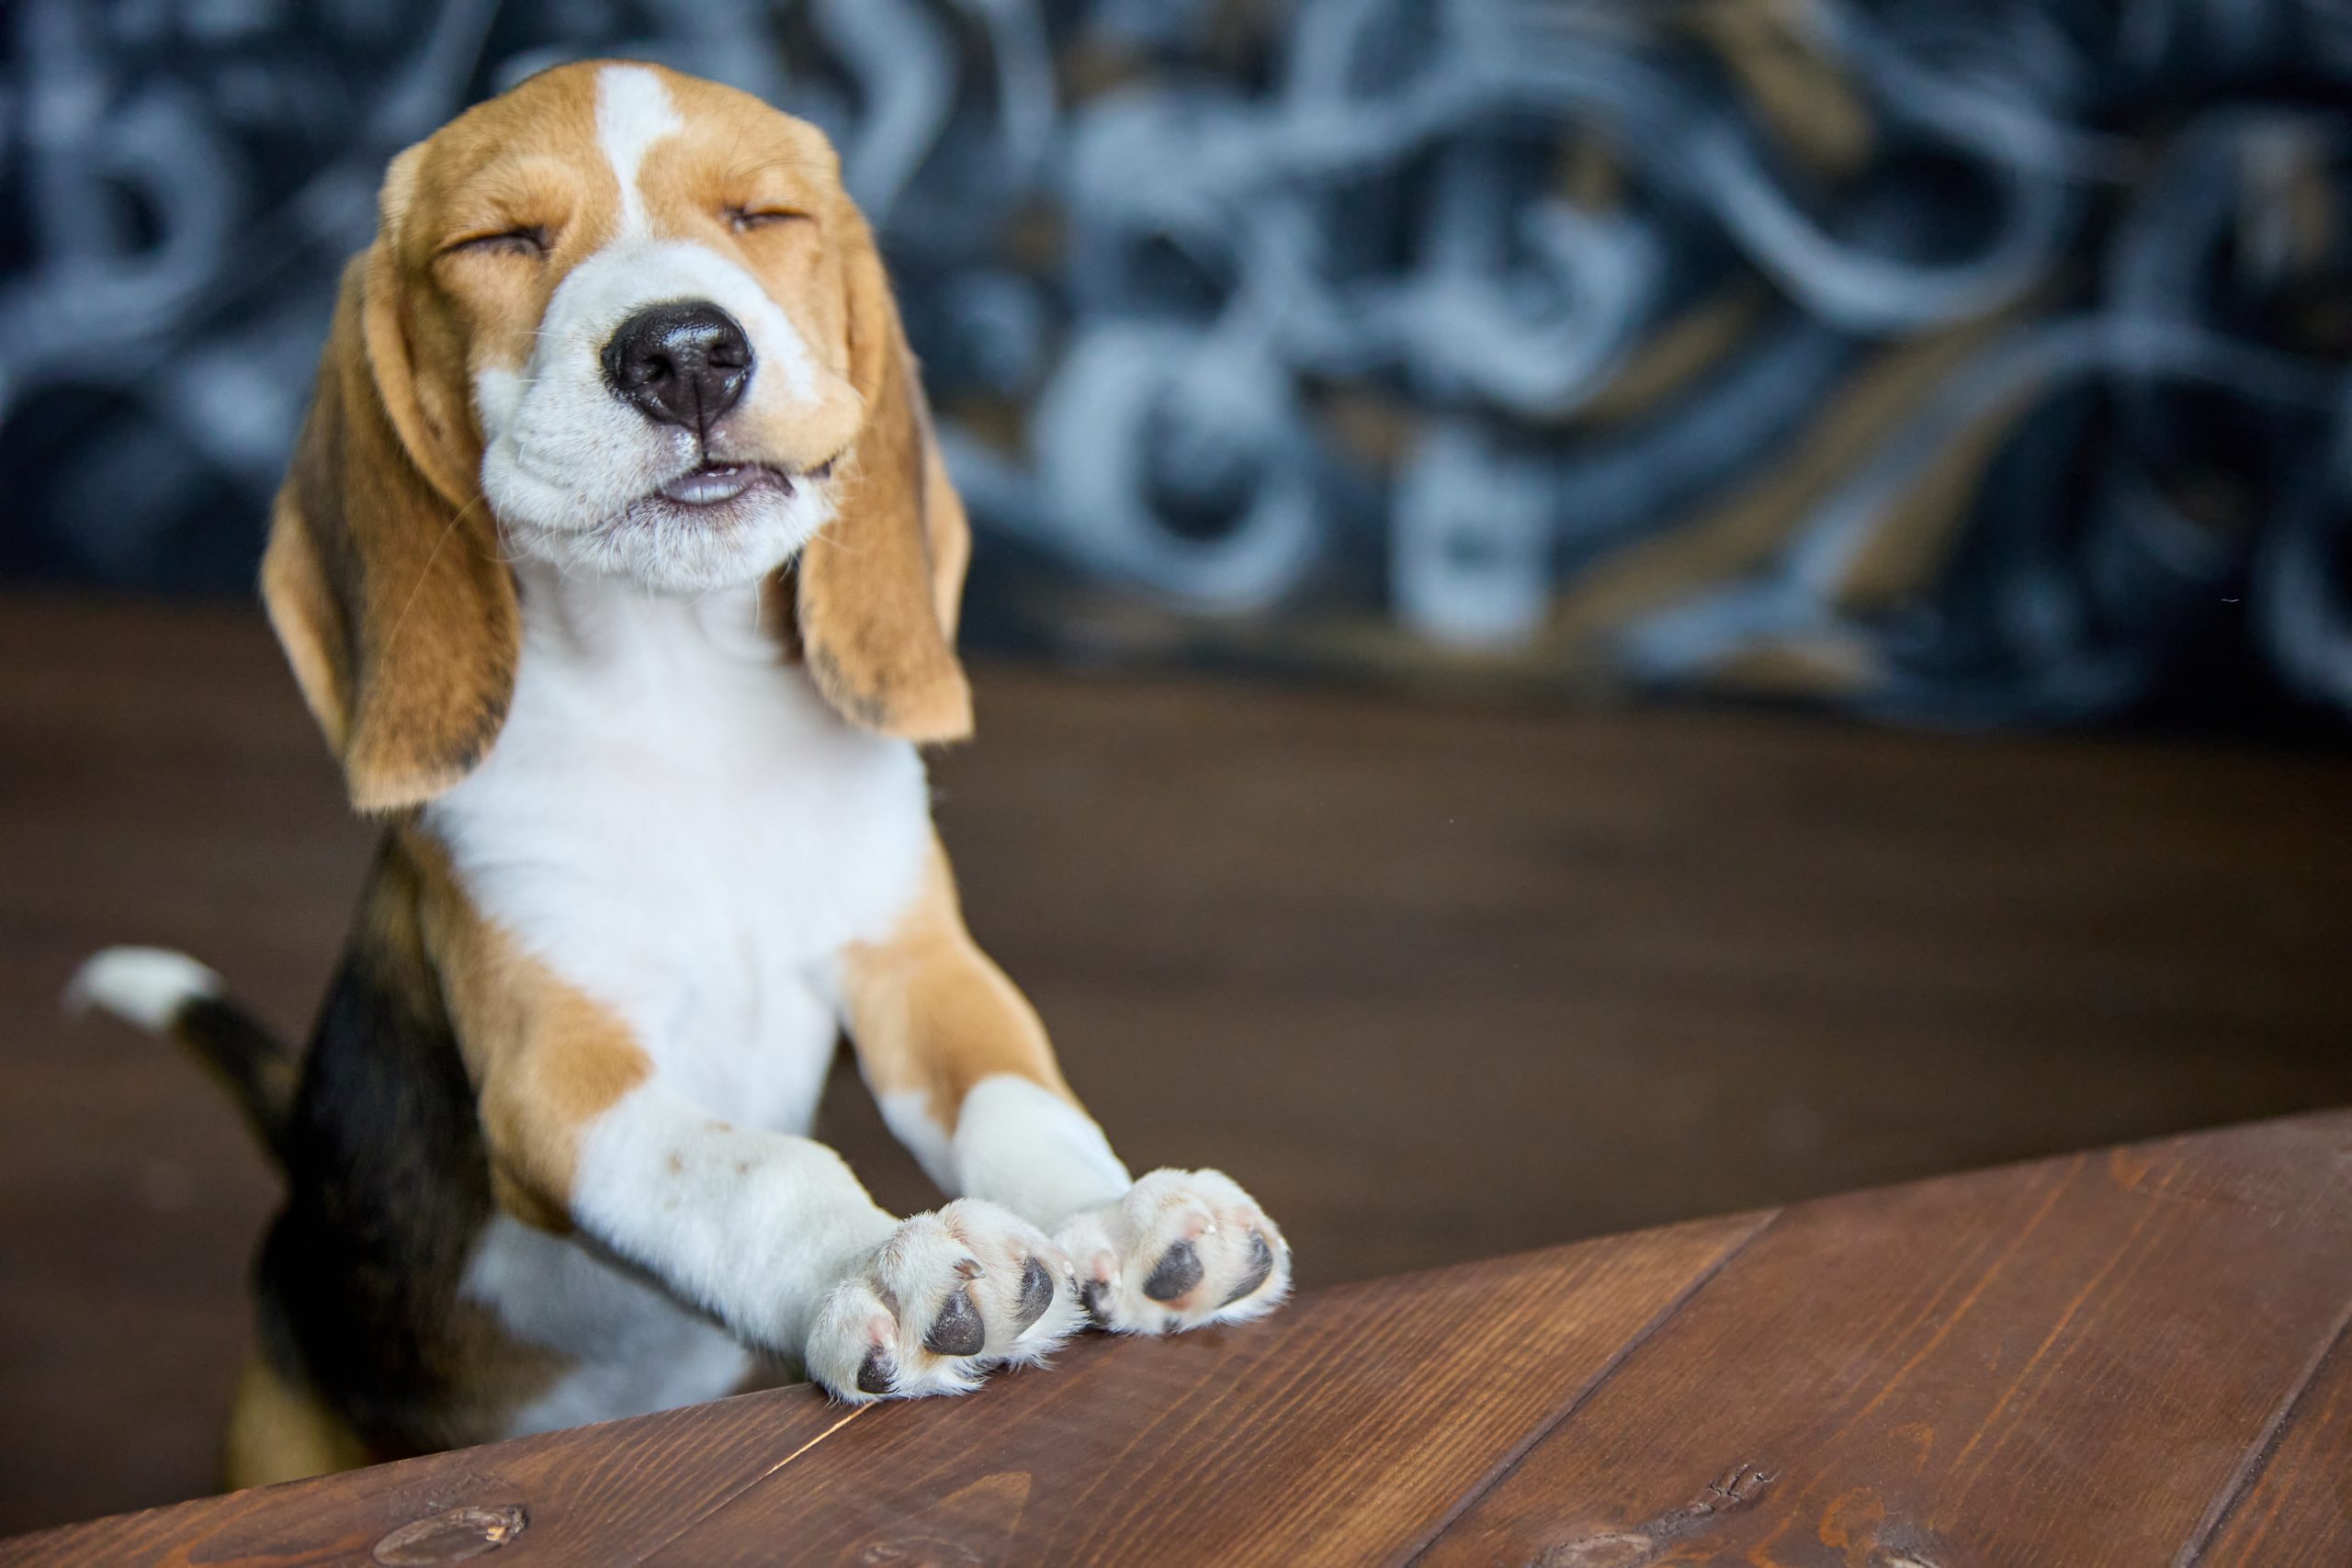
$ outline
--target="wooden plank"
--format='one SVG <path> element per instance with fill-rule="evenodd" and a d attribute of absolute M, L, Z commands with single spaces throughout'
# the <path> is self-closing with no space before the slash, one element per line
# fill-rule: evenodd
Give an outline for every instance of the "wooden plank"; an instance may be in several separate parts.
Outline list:
<path fill-rule="evenodd" d="M 486 1527 L 512 1532 L 499 1563 L 775 1561 L 784 1540 L 798 1554 L 949 1536 L 996 1554 L 1015 1539 L 1033 1560 L 1058 1560 L 1069 1543 L 1110 1542 L 1119 1562 L 1200 1561 L 1193 1549 L 1224 1529 L 1249 1536 L 1227 1561 L 1292 1561 L 1282 1547 L 1340 1518 L 1369 1539 L 1408 1540 L 1531 1438 L 1764 1223 L 1747 1215 L 1309 1297 L 1267 1323 L 1161 1340 L 1090 1338 L 1072 1348 L 1057 1369 L 1001 1375 L 977 1397 L 845 1410 L 800 1387 L 110 1518 L 0 1542 L 6 1568 L 78 1568 L 90 1562 L 300 1568 L 362 1559 L 402 1529 Z M 1221 1487 L 1220 1521 L 1190 1520 L 1154 1540 L 1161 1523 L 1189 1510 L 1160 1484 L 1172 1468 L 1204 1476 Z"/>
<path fill-rule="evenodd" d="M 886 1405 L 680 1534 L 654 1561 L 683 1563 L 926 1561 L 985 1563 L 1274 1563 L 1396 1557 L 1425 1539 L 1458 1503 L 1572 1404 L 1634 1343 L 1741 1247 L 1764 1221 L 1745 1216 L 1317 1294 L 1267 1324 L 1165 1339 L 1080 1346 L 1058 1375 L 1023 1376 L 951 1406 Z"/>
<path fill-rule="evenodd" d="M 2276 1431 L 2248 1457 L 2245 1486 L 2217 1500 L 2211 1536 L 2182 1560 L 2202 1568 L 2338 1568 L 2352 1562 L 2352 1303 L 2345 1318 L 2312 1362 L 2309 1376 L 2280 1403 Z M 2352 1143 L 2340 1153 L 2352 1157 Z"/>
<path fill-rule="evenodd" d="M 2343 1438 L 2324 1430 L 2342 1394 L 2332 1378 L 2298 1417 L 2281 1417 L 2344 1325 L 2352 1286 L 2352 1113 L 2335 1113 L 1809 1204 L 1787 1213 L 1433 1544 L 1424 1562 L 1577 1568 L 1696 1562 L 1941 1568 L 1961 1564 L 2152 1564 L 2192 1559 L 2205 1529 L 2266 1445 L 2285 1438 L 2276 1512 L 2299 1537 L 2314 1513 L 2340 1532 L 2343 1489 L 2313 1475 Z"/>
<path fill-rule="evenodd" d="M 846 1414 L 802 1386 L 744 1395 L 717 1403 L 170 1506 L 0 1540 L 0 1563 L 8 1568 L 86 1568 L 90 1565 L 245 1565 L 249 1568 L 318 1568 L 368 1561 L 379 1543 L 406 1526 L 469 1509 L 492 1513 L 520 1505 L 522 1531 L 497 1557 L 499 1567 L 533 1562 L 625 1562 L 646 1554 L 681 1526 L 823 1442 Z"/>

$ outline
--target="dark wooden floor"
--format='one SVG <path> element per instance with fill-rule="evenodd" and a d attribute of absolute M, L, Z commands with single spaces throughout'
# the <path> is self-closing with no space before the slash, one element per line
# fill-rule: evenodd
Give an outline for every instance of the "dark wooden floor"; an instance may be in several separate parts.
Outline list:
<path fill-rule="evenodd" d="M 972 924 L 1046 1012 L 1071 1077 L 1132 1163 L 1216 1163 L 1240 1176 L 1283 1222 L 1312 1286 L 2023 1156 L 2352 1100 L 2352 763 L 2102 742 L 1923 738 L 1762 716 L 1504 716 L 1222 685 L 1104 681 L 982 669 L 980 743 L 939 763 L 940 819 L 963 876 Z M 255 613 L 0 600 L 0 1530 L 160 1501 L 200 1490 L 246 1319 L 240 1277 L 273 1188 L 229 1112 L 185 1061 L 123 1029 L 59 1021 L 56 989 L 90 947 L 121 940 L 187 947 L 290 1029 L 305 1022 L 334 954 L 367 850 Z M 888 1202 L 920 1204 L 925 1188 L 849 1083 L 836 1083 L 827 1126 Z"/>

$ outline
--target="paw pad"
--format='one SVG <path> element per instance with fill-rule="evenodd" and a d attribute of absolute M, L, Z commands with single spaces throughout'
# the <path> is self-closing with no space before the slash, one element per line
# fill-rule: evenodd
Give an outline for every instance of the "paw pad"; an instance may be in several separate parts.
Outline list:
<path fill-rule="evenodd" d="M 1079 1298 L 1097 1325 L 1120 1332 L 1165 1333 L 1261 1315 L 1278 1304 L 1289 1290 L 1289 1252 L 1278 1230 L 1244 1190 L 1218 1172 L 1167 1169 L 1139 1179 L 1121 1200 L 1074 1214 L 1057 1230 L 1057 1242 L 1082 1265 Z"/>
<path fill-rule="evenodd" d="M 1142 1289 L 1147 1296 L 1162 1303 L 1173 1302 L 1198 1285 L 1205 1275 L 1205 1269 L 1193 1242 L 1181 1240 L 1168 1248 L 1144 1282 Z"/>
<path fill-rule="evenodd" d="M 1250 1233 L 1250 1248 L 1244 1266 L 1244 1274 L 1220 1305 L 1229 1306 L 1252 1294 L 1263 1285 L 1272 1273 L 1275 1263 L 1273 1253 L 1261 1231 L 1253 1228 Z"/>
<path fill-rule="evenodd" d="M 1043 1316 L 1052 1303 L 1055 1294 L 1055 1285 L 1052 1276 L 1042 1260 L 1033 1256 L 1024 1266 L 1021 1292 L 1014 1304 L 1013 1325 L 1015 1333 L 1024 1331 Z"/>
<path fill-rule="evenodd" d="M 978 1354 L 986 1343 L 986 1326 L 968 1290 L 958 1290 L 948 1294 L 923 1341 L 924 1348 L 938 1356 L 967 1357 Z"/>
<path fill-rule="evenodd" d="M 807 1340 L 804 1361 L 812 1379 L 843 1400 L 968 1392 L 995 1366 L 1039 1360 L 1082 1321 L 1067 1258 L 1043 1235 L 995 1205 L 967 1200 L 900 1222 L 893 1233 L 855 1262 L 821 1304 Z"/>

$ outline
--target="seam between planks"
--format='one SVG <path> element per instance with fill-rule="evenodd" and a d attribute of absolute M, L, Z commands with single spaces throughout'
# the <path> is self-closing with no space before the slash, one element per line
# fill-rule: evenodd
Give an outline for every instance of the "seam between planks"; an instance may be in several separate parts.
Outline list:
<path fill-rule="evenodd" d="M 1538 1425 L 1505 1452 L 1483 1478 L 1457 1498 L 1398 1562 L 1408 1566 L 1419 1562 L 1476 1504 L 1514 1472 L 1534 1449 L 1582 1409 L 1636 1352 L 1684 1310 L 1692 1300 L 1783 1216 L 1785 1208 L 1771 1210 L 1654 1314 L 1651 1319 L 1616 1348 L 1606 1362 L 1553 1416 Z"/>
<path fill-rule="evenodd" d="M 2352 1331 L 2352 1297 L 2348 1299 L 2312 1357 L 2278 1403 L 2174 1559 L 2174 1568 L 2193 1568 L 2269 1463 L 2295 1412 Z"/>

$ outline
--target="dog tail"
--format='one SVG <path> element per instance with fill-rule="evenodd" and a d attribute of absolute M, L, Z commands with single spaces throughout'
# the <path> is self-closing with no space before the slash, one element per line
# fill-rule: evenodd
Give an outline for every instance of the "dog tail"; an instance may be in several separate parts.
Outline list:
<path fill-rule="evenodd" d="M 63 998 L 68 1013 L 81 1014 L 95 1007 L 151 1032 L 171 1035 L 190 1049 L 226 1085 L 264 1148 L 275 1159 L 282 1159 L 284 1140 L 300 1076 L 300 1058 L 282 1038 L 243 1008 L 224 998 L 221 976 L 185 953 L 156 948 L 121 946 L 105 949 L 89 957 L 69 984 Z"/>

